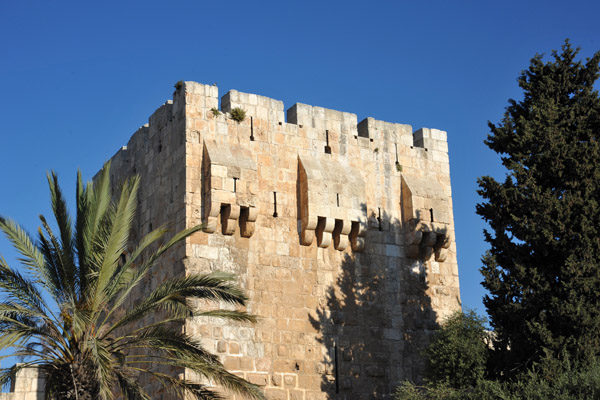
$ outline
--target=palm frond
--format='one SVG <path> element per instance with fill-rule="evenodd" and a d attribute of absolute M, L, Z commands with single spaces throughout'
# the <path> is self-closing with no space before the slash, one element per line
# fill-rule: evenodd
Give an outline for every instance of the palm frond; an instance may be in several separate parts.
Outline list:
<path fill-rule="evenodd" d="M 50 312 L 37 286 L 30 280 L 26 278 L 18 272 L 9 267 L 5 260 L 0 256 L 0 293 L 4 292 L 12 301 L 41 313 L 46 313 Z"/>
<path fill-rule="evenodd" d="M 233 306 L 244 306 L 248 298 L 235 283 L 235 275 L 216 272 L 204 275 L 194 275 L 168 280 L 154 288 L 137 306 L 124 310 L 124 305 L 165 253 L 199 230 L 199 226 L 176 233 L 155 251 L 148 250 L 169 233 L 164 226 L 143 237 L 125 261 L 120 258 L 127 248 L 136 207 L 139 182 L 137 177 L 126 181 L 117 200 L 113 202 L 110 186 L 110 164 L 107 163 L 94 182 L 84 183 L 79 172 L 77 176 L 77 213 L 74 227 L 55 172 L 47 175 L 51 195 L 52 209 L 58 228 L 55 232 L 42 215 L 37 243 L 13 220 L 0 218 L 0 228 L 20 254 L 20 260 L 27 270 L 25 276 L 13 269 L 0 256 L 0 294 L 5 297 L 0 302 L 0 350 L 11 348 L 11 355 L 28 360 L 26 365 L 38 365 L 47 375 L 46 398 L 73 400 L 82 395 L 103 400 L 111 400 L 120 393 L 124 399 L 146 400 L 151 398 L 137 382 L 140 374 L 148 374 L 166 389 L 183 396 L 201 399 L 218 399 L 222 396 L 210 386 L 215 383 L 235 393 L 258 399 L 264 398 L 259 388 L 226 371 L 217 357 L 204 349 L 198 339 L 186 334 L 182 328 L 188 319 L 200 317 L 221 318 L 241 322 L 254 322 L 257 318 L 245 312 L 232 310 L 202 310 L 196 300 L 227 303 Z M 165 372 L 180 369 L 193 372 L 211 381 L 210 385 L 189 381 Z M 0 383 L 5 382 L 22 366 L 0 370 Z M 158 312 L 162 318 L 146 318 Z M 48 294 L 54 303 L 48 304 Z"/>
<path fill-rule="evenodd" d="M 84 184 L 80 173 L 78 173 L 77 180 L 77 201 L 76 234 L 77 250 L 79 261 L 79 276 L 81 295 L 89 294 L 88 285 L 89 287 L 88 277 L 91 271 L 99 267 L 100 263 L 98 259 L 98 254 L 95 250 L 99 248 L 98 243 L 103 242 L 98 237 L 103 231 L 101 222 L 106 220 L 106 215 L 111 207 L 110 178 L 109 175 L 110 163 L 107 163 L 100 172 L 96 181 L 96 185 L 90 182 Z"/>
<path fill-rule="evenodd" d="M 52 173 L 47 175 L 48 182 L 51 196 L 51 203 L 56 222 L 59 228 L 60 242 L 60 257 L 65 276 L 69 283 L 68 287 L 75 290 L 77 278 L 75 264 L 74 247 L 72 221 L 68 211 L 67 206 L 60 187 L 58 184 L 58 177 L 53 170 Z M 70 294 L 75 297 L 75 292 Z"/>
<path fill-rule="evenodd" d="M 137 247 L 132 253 L 113 280 L 111 286 L 107 288 L 107 296 L 116 298 L 112 307 L 111 312 L 122 306 L 123 303 L 128 296 L 146 274 L 150 266 L 142 265 L 137 272 L 134 266 L 138 261 L 140 256 L 150 245 L 163 237 L 169 231 L 165 228 L 161 227 L 144 236 Z"/>
<path fill-rule="evenodd" d="M 43 244 L 41 248 L 45 259 L 46 265 L 51 265 L 54 273 L 58 290 L 55 296 L 57 302 L 61 302 L 69 298 L 75 298 L 76 294 L 75 278 L 76 278 L 72 265 L 72 261 L 73 255 L 66 255 L 71 250 L 64 249 L 48 224 L 44 216 L 40 215 L 40 219 L 43 229 L 39 229 L 39 241 Z"/>
<path fill-rule="evenodd" d="M 125 400 L 151 400 L 151 398 L 142 388 L 137 381 L 137 375 L 132 376 L 128 376 L 120 372 L 116 372 L 117 381 L 120 391 L 123 395 Z"/>
<path fill-rule="evenodd" d="M 257 317 L 254 315 L 246 312 L 233 310 L 212 310 L 208 311 L 204 311 L 196 312 L 192 315 L 195 317 L 211 317 L 225 319 L 233 321 L 242 322 L 248 322 L 253 323 L 257 322 Z"/>
<path fill-rule="evenodd" d="M 211 389 L 206 385 L 195 382 L 191 382 L 176 378 L 170 375 L 146 369 L 141 369 L 141 371 L 151 375 L 161 383 L 165 387 L 169 388 L 172 393 L 178 396 L 182 397 L 189 393 L 199 400 L 223 400 L 224 398 L 221 394 Z"/>
<path fill-rule="evenodd" d="M 100 395 L 104 398 L 112 398 L 112 394 L 115 378 L 114 374 L 115 364 L 111 352 L 107 347 L 108 344 L 95 338 L 92 338 L 86 342 L 86 350 L 90 351 L 91 355 L 90 359 L 95 369 L 95 378 L 97 381 L 99 388 Z"/>
<path fill-rule="evenodd" d="M 18 259 L 35 277 L 39 281 L 44 282 L 48 282 L 48 278 L 45 273 L 46 273 L 44 262 L 44 258 L 39 249 L 35 246 L 32 238 L 21 226 L 11 219 L 0 217 L 0 229 L 6 236 L 13 246 L 21 256 Z"/>
<path fill-rule="evenodd" d="M 110 285 L 111 280 L 114 276 L 117 269 L 120 256 L 126 249 L 127 242 L 129 238 L 129 233 L 135 212 L 137 199 L 137 190 L 139 183 L 139 179 L 133 178 L 125 183 L 117 206 L 110 235 L 103 252 L 103 261 L 99 269 L 93 302 L 95 310 L 99 304 L 106 303 L 107 295 L 106 290 Z"/>
<path fill-rule="evenodd" d="M 182 366 L 197 374 L 204 377 L 210 381 L 215 383 L 229 391 L 238 394 L 254 399 L 261 400 L 265 399 L 264 394 L 259 386 L 252 384 L 240 377 L 225 370 L 222 364 L 204 363 L 200 361 L 191 362 L 190 360 L 182 360 L 173 358 L 168 362 L 162 364 L 166 365 L 177 366 Z M 199 383 L 176 379 L 180 382 L 179 383 L 171 382 L 177 378 L 165 374 L 167 381 L 177 390 L 182 390 L 189 393 L 194 394 L 187 385 L 199 385 Z M 157 372 L 146 370 L 156 377 Z"/>
<path fill-rule="evenodd" d="M 116 296 L 116 300 L 113 303 L 112 309 L 106 314 L 105 323 L 108 319 L 108 317 L 112 315 L 117 308 L 121 306 L 131 293 L 140 283 L 144 281 L 147 274 L 157 261 L 159 257 L 172 247 L 194 233 L 202 229 L 202 226 L 197 226 L 180 231 L 177 233 L 165 244 L 152 254 L 134 271 L 132 267 L 137 259 L 145 248 L 161 237 L 167 232 L 166 228 L 162 227 L 152 232 L 147 240 L 142 238 L 139 248 L 135 250 L 131 258 L 127 261 L 126 265 L 130 272 L 124 272 L 115 279 L 112 288 L 107 289 L 112 296 Z M 140 311 L 148 312 L 151 308 L 143 307 L 137 307 L 136 313 L 140 316 L 130 320 L 135 320 L 141 318 Z M 117 324 L 120 326 L 125 322 Z"/>
<path fill-rule="evenodd" d="M 163 358 L 167 355 L 181 359 L 190 359 L 207 363 L 219 363 L 218 357 L 205 350 L 199 341 L 182 332 L 163 325 L 157 325 L 136 330 L 134 336 L 130 335 L 120 340 L 115 341 L 113 350 L 121 350 L 127 348 L 144 348 L 155 349 L 155 354 Z"/>
<path fill-rule="evenodd" d="M 241 289 L 231 282 L 235 278 L 234 275 L 220 272 L 176 278 L 163 283 L 155 289 L 138 305 L 130 310 L 111 327 L 106 333 L 109 333 L 120 327 L 141 319 L 150 312 L 165 310 L 177 317 L 194 316 L 194 308 L 187 303 L 189 298 L 214 301 L 224 301 L 232 304 L 245 305 L 246 297 Z M 253 321 L 248 317 L 244 317 L 242 313 L 231 312 L 222 314 L 225 319 L 231 316 L 236 320 Z"/>

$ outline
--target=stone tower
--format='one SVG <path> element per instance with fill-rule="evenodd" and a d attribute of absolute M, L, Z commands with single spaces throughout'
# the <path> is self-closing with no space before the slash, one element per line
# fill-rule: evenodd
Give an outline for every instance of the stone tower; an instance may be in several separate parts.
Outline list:
<path fill-rule="evenodd" d="M 185 244 L 169 254 L 168 268 L 158 265 L 144 291 L 168 277 L 183 274 L 221 270 L 235 273 L 250 299 L 248 309 L 260 318 L 255 325 L 236 325 L 218 320 L 188 320 L 182 329 L 201 337 L 208 350 L 220 356 L 228 369 L 263 387 L 270 399 L 355 399 L 386 398 L 403 379 L 418 379 L 423 367 L 420 352 L 437 323 L 460 306 L 446 132 L 423 128 L 413 133 L 411 126 L 367 119 L 359 123 L 355 114 L 295 103 L 285 114 L 282 101 L 232 90 L 223 96 L 219 113 L 218 87 L 191 82 L 179 82 L 172 99 L 159 108 L 112 159 L 111 169 L 113 184 L 137 173 L 141 178 L 137 224 L 133 236 L 138 238 L 164 223 L 176 230 L 204 223 L 204 231 L 189 238 Z M 229 113 L 238 107 L 247 112 L 244 121 L 234 121 Z"/>

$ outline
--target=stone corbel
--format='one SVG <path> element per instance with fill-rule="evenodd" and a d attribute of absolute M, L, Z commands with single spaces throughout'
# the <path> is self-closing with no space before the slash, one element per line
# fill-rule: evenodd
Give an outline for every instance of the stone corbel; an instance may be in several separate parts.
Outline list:
<path fill-rule="evenodd" d="M 255 207 L 241 207 L 241 212 L 239 222 L 240 220 L 240 236 L 248 238 L 253 235 L 255 228 L 255 222 L 258 216 L 258 209 Z"/>
<path fill-rule="evenodd" d="M 317 246 L 323 248 L 327 248 L 331 244 L 332 238 L 332 234 L 335 227 L 335 221 L 333 218 L 319 217 L 317 225 L 315 232 L 317 237 Z"/>
<path fill-rule="evenodd" d="M 367 230 L 366 223 L 361 222 L 357 221 L 352 221 L 352 227 L 349 236 L 350 241 L 352 250 L 356 252 L 361 252 L 364 250 L 365 242 L 365 238 Z"/>
<path fill-rule="evenodd" d="M 443 231 L 437 234 L 437 241 L 435 245 L 435 260 L 439 262 L 444 262 L 447 257 L 447 250 L 450 246 L 453 240 L 452 235 L 445 231 Z"/>
<path fill-rule="evenodd" d="M 358 169 L 342 164 L 340 160 L 303 157 L 298 157 L 298 178 L 299 226 L 300 244 L 310 247 L 316 235 L 318 247 L 327 248 L 333 243 L 335 250 L 344 251 L 350 245 L 354 251 L 361 251 L 364 247 L 364 237 L 366 233 L 366 224 L 361 219 L 367 220 L 363 208 L 356 208 L 358 204 L 365 205 L 366 199 L 362 175 Z"/>
<path fill-rule="evenodd" d="M 318 218 L 315 216 L 304 216 L 301 221 L 301 228 L 300 241 L 302 245 L 309 246 L 311 245 L 314 239 L 315 235 L 315 231 L 317 227 L 318 222 Z"/>
<path fill-rule="evenodd" d="M 240 206 L 233 204 L 227 204 L 222 207 L 221 213 L 221 217 L 222 233 L 225 235 L 233 235 L 235 232 L 240 214 Z"/>
<path fill-rule="evenodd" d="M 428 260 L 434 255 L 436 261 L 441 262 L 445 261 L 447 257 L 447 250 L 451 245 L 453 238 L 451 231 L 451 208 L 446 194 L 438 182 L 428 177 L 404 175 L 402 174 L 402 200 L 403 218 L 405 225 L 405 241 L 407 257 L 414 259 Z"/>
<path fill-rule="evenodd" d="M 240 228 L 240 235 L 247 238 L 253 235 L 255 222 L 258 215 L 255 198 L 256 190 L 257 168 L 248 149 L 243 149 L 238 146 L 212 140 L 205 140 L 204 146 L 202 170 L 203 188 L 203 203 L 205 211 L 203 217 L 204 226 L 203 230 L 208 233 L 214 233 L 218 226 L 220 216 L 222 235 L 233 235 L 239 224 Z"/>
<path fill-rule="evenodd" d="M 405 236 L 406 250 L 407 257 L 417 259 L 429 260 L 435 254 L 434 260 L 438 262 L 444 262 L 447 257 L 447 250 L 450 246 L 452 241 L 452 235 L 447 232 L 448 226 L 440 224 L 425 223 L 415 220 L 411 220 L 408 225 Z"/>
<path fill-rule="evenodd" d="M 210 203 L 210 207 L 206 207 L 206 210 L 204 220 L 204 224 L 203 231 L 207 233 L 215 233 L 218 223 L 218 219 L 220 212 L 221 207 L 219 203 Z"/>
<path fill-rule="evenodd" d="M 350 221 L 339 220 L 335 220 L 335 225 L 333 233 L 334 242 L 334 246 L 337 250 L 344 251 L 348 245 L 350 241 L 348 236 L 351 232 L 352 224 Z"/>

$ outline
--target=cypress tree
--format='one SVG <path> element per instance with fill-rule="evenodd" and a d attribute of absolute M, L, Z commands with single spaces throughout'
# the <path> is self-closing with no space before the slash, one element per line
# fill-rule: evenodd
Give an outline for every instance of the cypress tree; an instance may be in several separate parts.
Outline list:
<path fill-rule="evenodd" d="M 573 49 L 567 39 L 560 53 L 554 50 L 548 63 L 538 54 L 532 59 L 529 68 L 521 73 L 518 83 L 524 94 L 521 101 L 510 100 L 502 121 L 498 124 L 488 123 L 491 130 L 485 144 L 500 155 L 507 174 L 503 183 L 485 175 L 479 179 L 479 193 L 485 200 L 477 206 L 477 212 L 490 226 L 483 234 L 491 249 L 483 256 L 483 286 L 490 292 L 483 300 L 496 333 L 495 354 L 497 372 L 509 376 L 526 368 L 546 354 L 557 356 L 567 352 L 572 360 L 583 362 L 600 354 L 600 193 L 600 96 L 593 86 L 599 76 L 600 51 L 584 63 L 576 59 L 580 49 Z"/>

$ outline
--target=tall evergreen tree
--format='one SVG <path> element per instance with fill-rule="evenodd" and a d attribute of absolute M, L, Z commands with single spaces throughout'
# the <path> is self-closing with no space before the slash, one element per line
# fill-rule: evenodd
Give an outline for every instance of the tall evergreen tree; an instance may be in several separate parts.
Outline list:
<path fill-rule="evenodd" d="M 576 361 L 600 354 L 600 100 L 593 86 L 599 76 L 600 51 L 584 63 L 576 60 L 579 49 L 574 49 L 567 40 L 560 51 L 552 51 L 552 61 L 544 62 L 542 55 L 536 55 L 527 70 L 520 75 L 518 83 L 525 93 L 521 101 L 510 100 L 501 124 L 489 124 L 491 133 L 485 143 L 502 157 L 502 162 L 508 171 L 504 183 L 487 176 L 479 179 L 479 193 L 485 201 L 476 207 L 477 212 L 491 227 L 483 233 L 491 248 L 483 258 L 483 286 L 491 292 L 483 300 L 497 334 L 495 346 L 499 371 L 506 376 L 523 369 L 548 352 L 555 355 L 567 351 Z"/>

